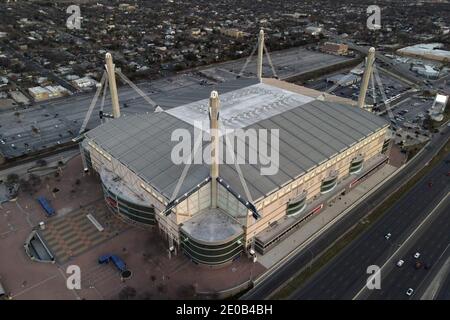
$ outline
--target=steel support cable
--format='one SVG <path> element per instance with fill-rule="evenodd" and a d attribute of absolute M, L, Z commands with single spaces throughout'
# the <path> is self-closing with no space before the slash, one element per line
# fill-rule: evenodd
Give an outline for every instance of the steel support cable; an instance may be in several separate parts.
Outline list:
<path fill-rule="evenodd" d="M 116 69 L 116 72 L 123 81 L 125 82 L 132 88 L 146 101 L 153 107 L 156 107 L 157 105 L 153 100 L 149 98 L 146 94 L 121 72 L 120 70 Z"/>
<path fill-rule="evenodd" d="M 100 83 L 93 98 L 91 102 L 85 118 L 79 131 L 79 135 L 81 135 L 85 129 L 94 109 L 102 89 L 106 80 L 106 71 L 105 71 L 102 76 Z"/>

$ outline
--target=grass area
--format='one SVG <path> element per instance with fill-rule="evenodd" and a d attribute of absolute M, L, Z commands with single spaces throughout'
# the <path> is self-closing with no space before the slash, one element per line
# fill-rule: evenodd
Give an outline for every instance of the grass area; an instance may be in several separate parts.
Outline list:
<path fill-rule="evenodd" d="M 343 249 L 370 227 L 372 223 L 383 216 L 386 211 L 390 208 L 421 179 L 450 152 L 450 141 L 447 142 L 430 162 L 428 166 L 426 166 L 422 169 L 382 203 L 378 206 L 364 219 L 365 223 L 360 222 L 355 225 L 319 256 L 315 260 L 310 267 L 308 267 L 298 274 L 288 283 L 274 294 L 271 298 L 275 299 L 286 299 L 298 288 L 303 285 L 306 281 L 308 279 L 323 267 L 333 258 L 339 254 Z"/>

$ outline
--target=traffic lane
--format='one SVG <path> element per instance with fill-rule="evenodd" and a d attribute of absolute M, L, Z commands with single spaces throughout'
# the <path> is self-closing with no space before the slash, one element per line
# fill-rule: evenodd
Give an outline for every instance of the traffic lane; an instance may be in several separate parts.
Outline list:
<path fill-rule="evenodd" d="M 277 289 L 281 284 L 285 283 L 300 270 L 306 266 L 311 260 L 310 252 L 316 255 L 326 249 L 335 239 L 352 226 L 362 217 L 367 214 L 368 207 L 364 203 L 360 203 L 335 224 L 334 224 L 312 243 L 299 252 L 286 263 L 282 265 L 269 277 L 265 279 L 243 296 L 243 299 L 265 299 Z M 442 147 L 448 139 L 449 132 L 448 128 L 444 128 L 443 135 L 437 135 L 432 138 L 426 152 L 421 153 L 411 161 L 407 163 L 405 168 L 397 174 L 396 179 L 383 184 L 378 190 L 366 199 L 374 204 L 380 203 L 385 197 L 384 195 L 392 192 L 405 181 L 415 174 L 415 172 L 426 164 L 430 159 L 432 154 Z"/>
<path fill-rule="evenodd" d="M 431 266 L 431 270 L 425 278 L 420 284 L 417 289 L 415 293 L 415 299 L 428 300 L 432 299 L 434 300 L 439 299 L 439 294 L 442 294 L 442 290 L 445 290 L 446 282 L 450 273 L 450 242 L 444 251 L 438 259 L 437 263 Z"/>
<path fill-rule="evenodd" d="M 436 298 L 438 300 L 450 300 L 450 272 L 448 269 L 447 272 L 447 276 L 445 281 L 438 294 Z"/>
<path fill-rule="evenodd" d="M 438 260 L 446 249 L 450 241 L 450 216 L 447 214 L 450 209 L 450 200 L 447 199 L 446 204 L 438 208 L 434 219 L 421 233 L 415 240 L 413 244 L 408 245 L 409 249 L 399 253 L 394 260 L 394 265 L 401 259 L 405 261 L 402 267 L 393 266 L 387 276 L 382 275 L 381 290 L 373 290 L 367 299 L 400 299 L 421 298 L 419 297 L 414 297 L 414 293 L 411 297 L 406 296 L 406 291 L 411 288 L 416 292 L 429 273 L 433 271 L 433 267 L 437 264 Z M 416 261 L 419 261 L 423 266 L 419 269 L 415 268 Z M 421 253 L 419 259 L 416 259 L 412 256 L 417 252 Z M 432 268 L 426 270 L 424 267 L 425 263 Z"/>
<path fill-rule="evenodd" d="M 347 251 L 347 255 L 341 256 L 339 260 L 335 261 L 328 271 L 325 271 L 322 276 L 323 281 L 315 280 L 311 280 L 311 290 L 315 291 L 318 298 L 323 298 L 323 290 L 331 295 L 325 298 L 333 299 L 338 297 L 351 299 L 353 296 L 345 296 L 344 292 L 351 292 L 353 287 L 357 290 L 363 286 L 367 277 L 366 270 L 367 266 L 377 263 L 377 259 L 385 253 L 393 253 L 395 248 L 391 246 L 391 241 L 387 241 L 383 238 L 386 233 L 386 225 L 391 226 L 392 234 L 400 234 L 404 226 L 402 221 L 406 221 L 410 218 L 412 210 L 416 212 L 427 211 L 426 206 L 430 209 L 434 206 L 429 204 L 432 199 L 424 199 L 420 203 L 414 202 L 415 194 L 419 190 L 416 188 L 401 203 L 397 203 L 390 211 L 386 213 L 386 217 L 372 230 L 372 234 L 367 234 L 367 236 L 359 240 L 360 245 L 351 246 Z M 445 183 L 442 178 L 442 183 L 436 186 L 436 191 L 440 188 L 445 188 Z M 434 204 L 441 200 L 439 195 L 434 198 Z M 311 293 L 303 297 L 315 296 Z M 421 218 L 414 219 L 420 222 Z M 423 185 L 417 188 L 423 188 Z M 359 283 L 357 280 L 359 274 Z M 358 260 L 357 264 L 353 263 Z M 333 278 L 332 282 L 329 278 Z M 440 173 L 439 176 L 444 176 Z"/>
<path fill-rule="evenodd" d="M 389 241 L 384 240 L 384 226 L 380 226 L 371 238 L 364 240 L 363 244 L 349 250 L 348 254 L 339 257 L 327 271 L 322 272 L 322 278 L 311 279 L 310 288 L 306 287 L 293 296 L 297 299 L 350 299 L 354 296 L 353 292 L 357 292 L 366 282 L 368 276 L 366 272 L 367 267 L 374 264 L 380 265 L 379 260 L 380 256 L 392 254 L 394 250 Z M 395 216 L 393 219 L 403 219 L 404 217 Z"/>
<path fill-rule="evenodd" d="M 263 299 L 268 296 L 283 283 L 287 281 L 303 267 L 312 260 L 309 251 L 315 254 L 322 252 L 326 248 L 340 235 L 356 223 L 359 219 L 365 215 L 368 208 L 364 203 L 360 203 L 341 219 L 324 232 L 319 238 L 299 252 L 286 263 L 279 267 L 272 275 L 261 282 L 244 296 L 244 299 Z M 392 192 L 401 184 L 415 174 L 415 171 L 424 166 L 430 159 L 432 154 L 442 147 L 448 139 L 450 131 L 448 128 L 444 128 L 443 135 L 437 135 L 432 138 L 426 152 L 421 153 L 411 161 L 407 163 L 404 169 L 396 175 L 396 179 L 382 185 L 376 192 L 369 196 L 367 200 L 374 204 L 378 203 L 386 197 L 384 195 Z"/>
<path fill-rule="evenodd" d="M 354 241 L 339 255 L 305 285 L 293 294 L 294 299 L 351 299 L 358 290 L 365 285 L 367 277 L 366 268 L 373 264 L 380 265 L 381 258 L 386 258 L 392 251 L 390 242 L 384 240 L 387 225 L 398 234 L 405 234 L 401 230 L 407 228 L 427 214 L 442 197 L 442 190 L 446 188 L 448 178 L 443 174 L 448 166 L 443 160 L 438 167 L 434 168 L 432 172 L 421 180 L 415 187 L 403 197 L 366 232 L 361 237 Z M 435 188 L 431 189 L 424 182 L 430 179 L 435 179 Z M 417 194 L 425 194 L 419 198 Z M 446 158 L 450 159 L 450 154 Z"/>

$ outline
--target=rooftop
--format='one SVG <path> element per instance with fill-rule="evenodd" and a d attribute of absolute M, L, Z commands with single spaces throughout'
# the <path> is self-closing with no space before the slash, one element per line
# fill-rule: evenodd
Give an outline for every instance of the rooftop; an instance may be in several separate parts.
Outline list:
<path fill-rule="evenodd" d="M 232 128 L 230 129 L 244 128 L 253 124 L 294 108 L 305 104 L 314 100 L 314 99 L 305 95 L 293 92 L 262 83 L 257 83 L 246 86 L 224 93 L 220 93 L 220 114 L 221 128 Z M 171 109 L 166 112 L 192 125 L 196 125 L 199 129 L 209 129 L 209 118 L 208 114 L 209 104 L 209 98 L 206 98 Z"/>
<path fill-rule="evenodd" d="M 194 240 L 200 243 L 205 243 L 209 245 L 215 244 L 216 245 L 225 243 L 235 238 L 239 235 L 243 233 L 243 230 L 239 223 L 235 222 L 230 216 L 220 209 L 215 209 L 209 208 L 196 215 L 186 222 L 183 225 L 181 229 L 186 233 Z"/>
<path fill-rule="evenodd" d="M 248 129 L 279 129 L 279 171 L 274 175 L 260 175 L 261 164 L 240 164 L 246 182 L 253 201 L 262 198 L 304 174 L 311 169 L 350 147 L 388 124 L 385 120 L 364 110 L 342 104 L 309 99 L 301 94 L 290 93 L 274 88 L 269 88 L 264 84 L 253 85 L 243 81 L 244 87 L 236 87 L 236 91 L 219 92 L 221 107 L 220 120 L 230 120 L 235 117 L 236 122 L 227 122 Z M 176 129 L 187 129 L 194 137 L 194 128 L 191 123 L 197 115 L 203 120 L 205 116 L 204 109 L 206 100 L 164 112 L 126 116 L 108 122 L 88 132 L 87 141 L 91 140 L 142 178 L 168 199 L 171 198 L 185 165 L 175 165 L 171 159 L 171 152 L 178 141 L 171 141 L 172 132 Z M 177 196 L 184 194 L 209 177 L 210 169 L 207 163 L 191 165 Z M 240 196 L 245 194 L 234 164 L 220 164 L 220 175 Z M 254 94 L 249 97 L 242 97 L 245 92 L 267 90 L 267 99 L 262 100 Z M 205 91 L 204 99 L 210 95 Z M 203 145 L 210 143 L 206 141 Z"/>
<path fill-rule="evenodd" d="M 119 177 L 115 174 L 103 168 L 100 173 L 102 181 L 106 188 L 114 194 L 115 194 L 122 199 L 142 206 L 146 206 L 148 205 L 143 194 L 143 193 L 137 195 L 136 191 L 131 190 L 125 182 Z"/>

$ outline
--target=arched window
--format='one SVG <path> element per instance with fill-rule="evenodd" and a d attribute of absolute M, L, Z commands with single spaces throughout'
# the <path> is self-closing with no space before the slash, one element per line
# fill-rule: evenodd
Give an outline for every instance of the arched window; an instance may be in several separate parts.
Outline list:
<path fill-rule="evenodd" d="M 354 174 L 358 173 L 362 170 L 364 158 L 363 159 L 362 155 L 360 155 L 356 157 L 351 161 L 349 171 L 350 174 Z"/>
<path fill-rule="evenodd" d="M 303 190 L 302 194 L 295 198 L 290 200 L 288 204 L 287 203 L 287 208 L 286 212 L 287 216 L 295 216 L 300 213 L 305 209 L 306 205 L 306 198 L 307 192 Z"/>
<path fill-rule="evenodd" d="M 331 173 L 330 176 L 322 180 L 321 191 L 321 193 L 326 193 L 334 189 L 337 184 L 338 173 L 339 172 L 335 171 Z"/>

